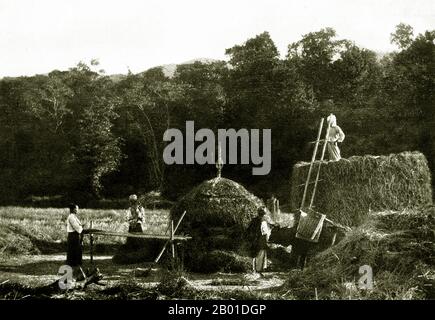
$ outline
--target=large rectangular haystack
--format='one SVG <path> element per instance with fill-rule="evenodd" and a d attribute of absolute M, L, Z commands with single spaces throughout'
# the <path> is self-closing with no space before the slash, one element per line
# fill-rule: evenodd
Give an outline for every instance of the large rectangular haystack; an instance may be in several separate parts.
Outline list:
<path fill-rule="evenodd" d="M 425 156 L 419 152 L 405 152 L 398 154 L 392 154 L 388 156 L 355 156 L 335 162 L 322 162 L 320 176 L 314 201 L 314 210 L 326 214 L 328 218 L 340 223 L 351 226 L 359 224 L 369 211 L 400 210 L 407 208 L 414 208 L 432 204 L 432 197 L 431 176 Z M 292 210 L 299 209 L 309 166 L 308 162 L 299 162 L 294 166 L 291 181 L 291 195 L 290 199 Z M 313 173 L 310 180 L 314 181 L 320 161 L 316 161 L 313 167 Z M 308 189 L 306 205 L 310 202 L 313 183 Z"/>

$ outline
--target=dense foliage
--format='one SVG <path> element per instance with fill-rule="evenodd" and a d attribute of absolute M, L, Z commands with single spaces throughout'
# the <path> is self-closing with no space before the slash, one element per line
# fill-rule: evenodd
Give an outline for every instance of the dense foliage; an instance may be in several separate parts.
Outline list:
<path fill-rule="evenodd" d="M 354 155 L 395 153 L 407 150 L 419 150 L 425 154 L 433 174 L 435 166 L 434 94 L 435 84 L 435 30 L 414 37 L 412 27 L 400 24 L 390 38 L 398 47 L 398 51 L 383 56 L 358 46 L 350 40 L 337 39 L 334 29 L 327 28 L 307 34 L 298 41 L 289 45 L 287 55 L 282 58 L 267 31 L 225 51 L 230 60 L 178 65 L 174 76 L 167 76 L 162 68 L 154 68 L 142 73 L 115 77 L 105 75 L 93 60 L 89 66 L 82 63 L 67 71 L 54 71 L 46 75 L 0 79 L 0 181 L 3 187 L 0 196 L 2 203 L 19 202 L 31 196 L 64 196 L 85 202 L 93 198 L 120 198 L 132 192 L 160 190 L 173 199 L 189 191 L 195 184 L 216 175 L 215 166 L 181 165 L 165 166 L 162 157 L 164 147 L 163 134 L 167 128 L 178 128 L 184 132 L 185 120 L 195 120 L 195 129 L 204 128 L 272 128 L 272 172 L 267 176 L 252 176 L 250 165 L 225 165 L 223 175 L 242 183 L 259 196 L 279 195 L 283 202 L 288 201 L 290 170 L 296 161 L 307 160 L 311 152 L 308 142 L 314 139 L 320 117 L 335 113 L 347 137 L 342 146 L 342 154 L 346 157 Z"/>

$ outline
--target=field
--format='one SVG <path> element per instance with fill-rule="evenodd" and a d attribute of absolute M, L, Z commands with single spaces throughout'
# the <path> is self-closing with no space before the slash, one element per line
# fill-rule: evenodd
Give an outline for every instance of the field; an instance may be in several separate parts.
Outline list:
<path fill-rule="evenodd" d="M 168 273 L 167 269 L 156 266 L 148 276 L 144 277 L 142 272 L 151 264 L 147 263 L 120 265 L 112 263 L 112 256 L 126 239 L 119 237 L 99 237 L 95 238 L 95 253 L 94 264 L 103 273 L 105 286 L 91 285 L 85 291 L 75 290 L 73 292 L 49 294 L 50 298 L 84 299 L 104 299 L 117 298 L 130 299 L 149 298 L 149 295 L 161 298 L 170 297 L 174 298 L 174 294 L 181 298 L 185 297 L 213 299 L 233 297 L 248 298 L 280 298 L 273 290 L 283 284 L 286 274 L 274 272 L 260 279 L 241 274 L 218 273 L 207 275 L 189 273 L 179 270 Z M 59 267 L 63 265 L 66 258 L 65 249 L 66 234 L 65 229 L 65 221 L 68 209 L 7 207 L 0 207 L 0 298 L 17 299 L 34 297 L 37 293 L 37 288 L 50 284 L 60 278 L 58 274 Z M 125 232 L 129 229 L 125 220 L 126 210 L 90 210 L 81 210 L 82 222 L 93 220 L 93 228 L 121 232 Z M 84 268 L 91 267 L 89 256 L 89 246 L 87 236 L 84 242 Z M 178 283 L 179 279 L 186 279 L 181 293 L 178 286 L 171 288 L 172 283 Z"/>
<path fill-rule="evenodd" d="M 66 239 L 65 221 L 68 214 L 68 209 L 48 208 L 0 207 L 0 253 L 13 254 L 44 253 L 50 253 L 63 250 Z M 80 211 L 81 218 L 83 223 L 93 220 L 93 228 L 111 231 L 125 232 L 129 229 L 126 220 L 126 210 L 104 210 L 84 209 Z M 122 242 L 121 238 L 108 237 L 103 239 L 102 245 L 116 245 Z"/>
<path fill-rule="evenodd" d="M 104 286 L 93 284 L 84 290 L 60 291 L 55 283 L 60 277 L 58 271 L 65 261 L 65 238 L 64 222 L 67 210 L 8 207 L 0 208 L 0 299 L 21 299 L 44 298 L 67 299 L 257 299 L 435 299 L 435 208 L 430 206 L 419 209 L 396 211 L 372 212 L 364 223 L 348 232 L 343 240 L 336 245 L 311 257 L 307 268 L 302 271 L 290 267 L 286 270 L 265 272 L 261 278 L 250 273 L 230 273 L 220 272 L 205 274 L 187 272 L 179 265 L 173 266 L 162 264 L 153 266 L 148 273 L 146 269 L 152 265 L 148 262 L 124 265 L 115 264 L 112 260 L 113 254 L 126 239 L 100 236 L 96 238 L 96 252 L 93 266 L 89 258 L 89 244 L 84 243 L 84 268 L 98 267 L 104 276 L 101 282 Z M 94 226 L 105 230 L 126 231 L 127 226 L 124 220 L 125 210 L 83 210 L 84 216 L 94 221 Z M 363 264 L 373 267 L 374 286 L 373 290 L 359 290 L 357 281 L 360 274 L 358 270 Z"/>

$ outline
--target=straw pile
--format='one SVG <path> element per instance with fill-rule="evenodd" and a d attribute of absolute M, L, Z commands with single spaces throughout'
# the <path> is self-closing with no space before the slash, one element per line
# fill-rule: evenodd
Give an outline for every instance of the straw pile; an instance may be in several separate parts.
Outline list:
<path fill-rule="evenodd" d="M 223 178 L 215 178 L 204 182 L 197 186 L 177 203 L 171 212 L 173 219 L 177 220 L 185 209 L 187 213 L 182 225 L 199 223 L 217 227 L 225 227 L 237 225 L 243 228 L 247 227 L 252 219 L 257 215 L 257 208 L 263 204 L 262 201 L 249 192 L 241 185 L 229 179 Z"/>
<path fill-rule="evenodd" d="M 388 211 L 370 214 L 362 225 L 349 232 L 340 243 L 316 255 L 309 263 L 308 267 L 302 272 L 290 272 L 290 278 L 283 289 L 290 290 L 297 299 L 315 299 L 315 288 L 319 299 L 359 299 L 363 298 L 374 299 L 435 299 L 435 208 L 427 208 L 423 210 L 405 210 L 401 212 Z M 370 291 L 359 289 L 357 281 L 360 277 L 359 268 L 364 265 L 370 265 L 373 271 L 374 288 Z"/>
<path fill-rule="evenodd" d="M 351 226 L 360 224 L 369 211 L 396 210 L 402 210 L 406 208 L 414 208 L 432 204 L 431 174 L 425 156 L 418 152 L 405 152 L 398 154 L 392 154 L 388 156 L 356 156 L 335 162 L 323 162 L 321 168 L 320 177 L 314 202 L 315 209 L 339 223 Z M 310 163 L 300 162 L 294 166 L 291 183 L 291 206 L 294 211 L 299 208 Z M 318 160 L 313 167 L 313 172 L 310 179 L 314 181 L 319 163 Z M 306 205 L 308 205 L 311 197 L 312 183 L 308 189 Z"/>
<path fill-rule="evenodd" d="M 257 216 L 258 207 L 263 205 L 262 201 L 250 193 L 241 185 L 231 180 L 224 178 L 215 178 L 204 182 L 195 188 L 178 202 L 171 211 L 172 219 L 176 222 L 185 210 L 186 214 L 180 225 L 178 233 L 191 235 L 194 239 L 186 243 L 185 258 L 185 264 L 187 268 L 205 272 L 224 270 L 238 272 L 245 268 L 246 264 L 242 247 L 244 234 L 253 218 Z"/>

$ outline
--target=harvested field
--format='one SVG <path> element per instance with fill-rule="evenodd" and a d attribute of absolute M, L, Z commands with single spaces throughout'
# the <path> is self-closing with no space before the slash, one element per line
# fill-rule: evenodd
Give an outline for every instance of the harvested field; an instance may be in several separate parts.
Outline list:
<path fill-rule="evenodd" d="M 34 208 L 12 207 L 0 207 L 0 253 L 9 254 L 25 254 L 54 253 L 65 250 L 66 241 L 65 222 L 68 214 L 68 210 L 63 208 Z M 126 221 L 127 210 L 97 209 L 80 209 L 80 215 L 82 223 L 87 223 L 92 220 L 93 222 L 93 228 L 107 231 L 120 232 L 128 232 L 128 224 Z M 95 236 L 95 251 L 103 253 L 114 249 L 125 243 L 125 237 L 111 237 Z M 146 214 L 148 218 L 157 215 L 168 216 L 168 210 L 147 210 Z M 167 228 L 166 219 L 158 230 L 163 230 Z M 84 237 L 84 244 L 87 248 L 89 244 L 89 237 Z"/>
<path fill-rule="evenodd" d="M 246 279 L 244 273 L 217 272 L 235 270 L 240 271 L 247 263 L 246 257 L 241 257 L 227 252 L 213 251 L 211 256 L 208 275 L 183 271 L 182 267 L 172 268 L 169 257 L 165 255 L 159 264 L 152 268 L 150 274 L 146 271 L 155 257 L 154 252 L 141 256 L 141 252 L 132 252 L 115 256 L 120 260 L 113 261 L 112 256 L 120 251 L 126 238 L 95 236 L 94 266 L 98 267 L 104 276 L 102 282 L 106 286 L 91 285 L 85 290 L 75 290 L 61 293 L 52 283 L 61 277 L 58 272 L 60 266 L 64 265 L 66 256 L 65 247 L 64 220 L 66 216 L 66 209 L 42 209 L 11 207 L 2 207 L 0 213 L 0 299 L 61 299 L 76 300 L 99 299 L 183 299 L 187 298 L 198 299 L 281 299 L 274 293 L 287 277 L 285 273 L 272 273 L 261 279 Z M 124 221 L 125 210 L 83 210 L 101 229 L 122 232 L 127 226 Z M 88 240 L 85 236 L 84 255 L 84 268 L 91 268 Z M 182 248 L 177 248 L 177 253 L 182 253 Z"/>

